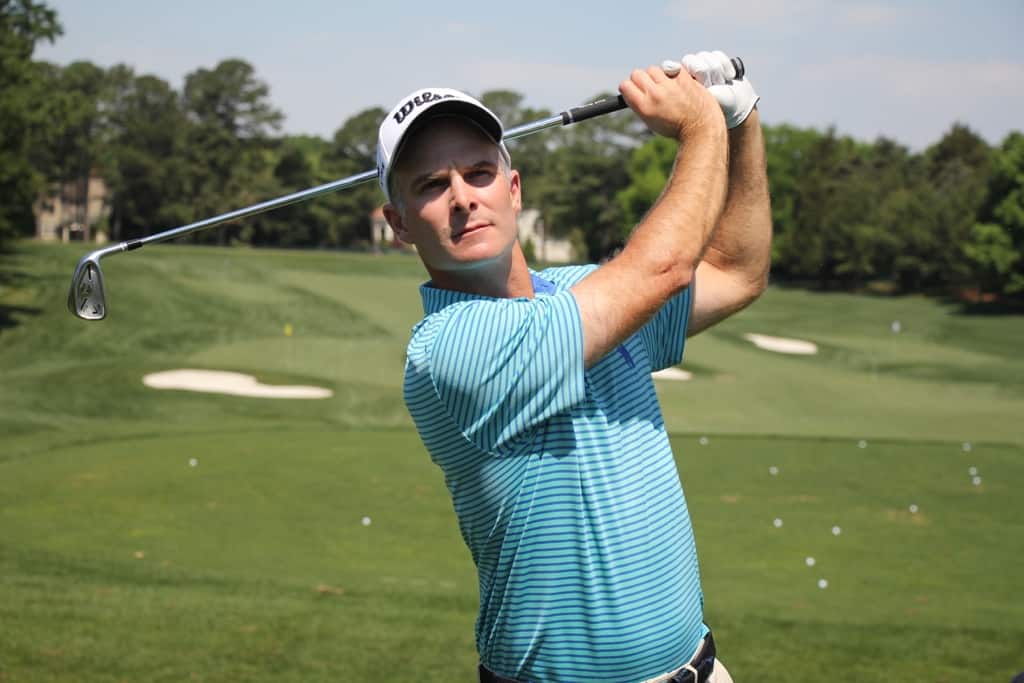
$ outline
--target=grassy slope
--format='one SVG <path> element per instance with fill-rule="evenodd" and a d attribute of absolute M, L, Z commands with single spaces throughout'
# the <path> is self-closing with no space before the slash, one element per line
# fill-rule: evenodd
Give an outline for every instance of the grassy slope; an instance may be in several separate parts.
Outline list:
<path fill-rule="evenodd" d="M 30 245 L 0 261 L 0 326 L 0 365 L 0 680 L 393 680 L 412 667 L 424 681 L 462 680 L 472 676 L 475 576 L 457 531 L 440 475 L 410 430 L 398 387 L 404 343 L 418 313 L 419 264 L 413 258 L 156 247 L 104 263 L 111 317 L 98 325 L 76 321 L 62 309 L 66 283 L 81 249 Z M 1012 489 L 1024 479 L 1020 417 L 1024 412 L 1024 364 L 1014 354 L 1024 329 L 1021 318 L 966 318 L 922 299 L 880 299 L 772 290 L 753 309 L 690 343 L 686 358 L 695 381 L 659 386 L 697 529 L 710 618 L 737 679 L 788 680 L 780 668 L 761 676 L 765 664 L 796 666 L 791 680 L 872 678 L 882 658 L 892 680 L 1003 680 L 1024 666 L 1024 615 L 1015 568 L 1024 552 L 1024 518 Z M 330 400 L 280 402 L 147 390 L 138 380 L 146 372 L 185 366 L 251 371 L 265 381 L 314 383 L 337 391 Z M 780 357 L 750 348 L 740 335 L 749 331 L 814 339 L 823 347 L 817 358 Z M 979 467 L 983 485 L 970 485 L 969 466 Z M 889 332 L 892 319 L 902 320 L 904 333 Z"/>

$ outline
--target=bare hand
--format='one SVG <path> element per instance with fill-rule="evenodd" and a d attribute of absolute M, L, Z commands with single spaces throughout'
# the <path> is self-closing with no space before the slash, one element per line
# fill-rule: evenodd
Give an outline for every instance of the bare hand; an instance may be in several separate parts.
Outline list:
<path fill-rule="evenodd" d="M 620 84 L 619 89 L 628 105 L 635 111 L 653 132 L 680 141 L 705 127 L 724 126 L 724 118 L 717 102 L 707 89 L 687 75 L 679 78 L 669 77 L 660 66 L 651 66 L 644 70 L 634 70 L 629 78 Z"/>

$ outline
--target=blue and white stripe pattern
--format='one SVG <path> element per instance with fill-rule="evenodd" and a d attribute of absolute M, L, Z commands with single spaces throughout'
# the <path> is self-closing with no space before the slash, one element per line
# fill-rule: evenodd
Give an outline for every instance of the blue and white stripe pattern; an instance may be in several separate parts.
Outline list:
<path fill-rule="evenodd" d="M 690 289 L 675 297 L 637 334 L 585 372 L 579 309 L 569 288 L 595 266 L 553 268 L 534 276 L 537 297 L 498 299 L 421 287 L 426 316 L 413 330 L 406 363 L 405 400 L 428 452 L 444 472 L 463 536 L 479 572 L 480 604 L 475 637 L 482 664 L 500 675 L 524 681 L 640 681 L 683 665 L 707 631 L 702 619 L 703 602 L 691 523 L 650 373 L 681 362 L 690 303 Z"/>

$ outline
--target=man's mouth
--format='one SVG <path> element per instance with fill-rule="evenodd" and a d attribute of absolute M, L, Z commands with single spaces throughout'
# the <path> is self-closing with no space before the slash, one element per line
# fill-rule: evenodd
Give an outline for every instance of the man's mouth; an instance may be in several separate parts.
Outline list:
<path fill-rule="evenodd" d="M 457 242 L 468 234 L 478 231 L 491 225 L 490 223 L 484 222 L 479 222 L 466 225 L 461 231 L 453 235 L 453 241 Z"/>

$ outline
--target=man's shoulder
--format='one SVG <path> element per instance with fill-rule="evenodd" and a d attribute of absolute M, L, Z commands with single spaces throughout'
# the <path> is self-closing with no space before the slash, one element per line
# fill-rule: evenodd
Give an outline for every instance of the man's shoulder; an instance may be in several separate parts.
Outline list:
<path fill-rule="evenodd" d="M 423 337 L 433 336 L 444 323 L 459 312 L 463 308 L 474 303 L 470 301 L 451 303 L 437 311 L 426 312 L 421 320 L 413 326 L 410 341 L 410 347 L 416 343 L 418 338 L 422 343 Z"/>
<path fill-rule="evenodd" d="M 446 302 L 426 312 L 424 316 L 412 329 L 412 335 L 437 331 L 446 322 L 457 318 L 466 323 L 485 324 L 490 316 L 501 315 L 501 310 L 536 303 L 537 300 L 524 297 L 496 298 L 482 296 Z M 580 265 L 551 267 L 534 274 L 539 278 L 556 285 L 556 290 L 560 291 L 568 289 L 598 268 L 597 265 Z"/>
<path fill-rule="evenodd" d="M 410 350 L 415 346 L 431 345 L 439 335 L 444 335 L 452 322 L 452 329 L 457 329 L 462 336 L 474 336 L 477 330 L 481 331 L 490 327 L 496 317 L 502 317 L 502 311 L 509 307 L 522 304 L 526 299 L 477 298 L 453 302 L 428 313 L 417 323 L 413 326 L 409 346 Z"/>
<path fill-rule="evenodd" d="M 577 265 L 551 267 L 537 273 L 540 278 L 554 283 L 560 288 L 570 288 L 598 268 L 596 264 L 583 264 Z"/>
<path fill-rule="evenodd" d="M 407 350 L 410 355 L 416 352 L 428 353 L 433 349 L 455 345 L 460 348 L 477 348 L 482 344 L 492 343 L 503 335 L 517 336 L 526 328 L 534 325 L 538 320 L 567 319 L 578 315 L 567 290 L 591 271 L 594 267 L 572 266 L 548 269 L 536 275 L 555 286 L 545 293 L 551 296 L 498 298 L 477 297 L 453 301 L 429 310 L 421 320 L 413 326 Z"/>

